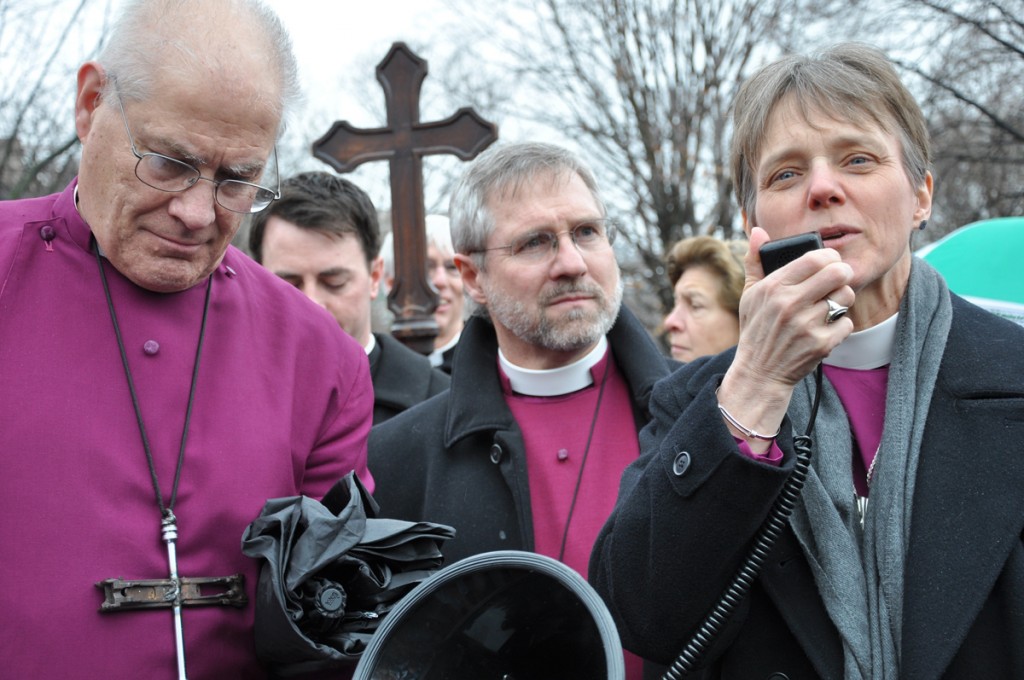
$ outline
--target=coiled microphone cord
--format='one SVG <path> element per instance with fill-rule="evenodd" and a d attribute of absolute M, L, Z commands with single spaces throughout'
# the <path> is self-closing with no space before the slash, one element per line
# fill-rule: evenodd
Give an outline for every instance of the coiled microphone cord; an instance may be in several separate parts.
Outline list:
<path fill-rule="evenodd" d="M 662 679 L 667 680 L 681 680 L 683 676 L 693 671 L 707 649 L 721 631 L 748 592 L 761 570 L 775 542 L 784 529 L 798 499 L 809 470 L 812 441 L 810 436 L 816 419 L 822 388 L 822 368 L 819 363 L 815 372 L 815 393 L 805 434 L 794 437 L 796 460 L 794 469 L 784 484 L 769 513 L 756 535 L 750 552 L 725 590 L 722 596 L 699 626 L 696 631 Z"/>

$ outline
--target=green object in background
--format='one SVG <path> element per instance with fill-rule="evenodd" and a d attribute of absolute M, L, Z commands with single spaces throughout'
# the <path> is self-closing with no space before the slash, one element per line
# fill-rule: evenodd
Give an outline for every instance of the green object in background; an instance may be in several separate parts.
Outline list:
<path fill-rule="evenodd" d="M 1024 217 L 1007 217 L 985 220 L 965 225 L 938 241 L 915 252 L 942 274 L 953 292 L 988 310 L 1024 325 Z"/>

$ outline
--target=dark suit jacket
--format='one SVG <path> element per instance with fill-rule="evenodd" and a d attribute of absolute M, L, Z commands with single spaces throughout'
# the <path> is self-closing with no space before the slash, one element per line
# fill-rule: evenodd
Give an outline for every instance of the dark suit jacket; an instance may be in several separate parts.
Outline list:
<path fill-rule="evenodd" d="M 450 383 L 450 377 L 431 366 L 427 358 L 411 349 L 389 334 L 375 333 L 376 345 L 369 356 L 374 393 L 373 424 L 378 424 L 419 403 L 447 389 Z"/>
<path fill-rule="evenodd" d="M 926 423 L 915 489 L 905 583 L 901 678 L 914 679 L 1024 678 L 1024 329 L 953 296 L 952 325 Z M 589 579 L 610 606 L 626 648 L 662 663 L 671 663 L 725 587 L 793 465 L 794 453 L 788 418 L 778 441 L 786 456 L 782 465 L 776 468 L 742 457 L 717 412 L 714 390 L 733 357 L 731 352 L 687 365 L 657 386 L 652 401 L 653 423 L 641 434 L 643 456 L 624 473 L 618 504 L 594 547 Z M 706 657 L 707 667 L 697 678 L 842 678 L 842 645 L 816 588 L 806 558 L 788 524 L 747 597 Z"/>

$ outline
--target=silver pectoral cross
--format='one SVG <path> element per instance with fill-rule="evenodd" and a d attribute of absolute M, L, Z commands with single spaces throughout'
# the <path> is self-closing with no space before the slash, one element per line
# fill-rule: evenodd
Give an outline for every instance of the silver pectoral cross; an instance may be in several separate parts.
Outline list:
<path fill-rule="evenodd" d="M 156 608 L 171 608 L 173 613 L 177 656 L 178 680 L 187 680 L 182 618 L 183 606 L 219 605 L 240 608 L 248 603 L 244 585 L 244 575 L 238 574 L 228 577 L 179 577 L 176 556 L 177 524 L 174 514 L 168 509 L 161 521 L 161 536 L 167 547 L 169 572 L 169 579 L 128 580 L 117 578 L 106 579 L 95 585 L 104 591 L 105 599 L 100 608 L 101 613 L 107 613 Z M 205 594 L 202 590 L 204 586 L 217 586 L 218 592 Z"/>

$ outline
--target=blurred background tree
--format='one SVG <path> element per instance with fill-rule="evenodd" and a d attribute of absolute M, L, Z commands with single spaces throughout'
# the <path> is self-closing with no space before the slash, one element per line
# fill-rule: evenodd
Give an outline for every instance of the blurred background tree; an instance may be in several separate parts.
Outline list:
<path fill-rule="evenodd" d="M 787 18 L 798 14 L 800 0 L 682 0 L 674 3 L 663 0 L 509 0 L 481 11 L 478 3 L 464 0 L 465 29 L 477 48 L 455 50 L 441 71 L 453 94 L 472 101 L 476 93 L 486 93 L 486 102 L 500 105 L 500 117 L 528 121 L 555 141 L 576 147 L 598 172 L 613 216 L 621 226 L 619 253 L 631 295 L 631 304 L 650 325 L 671 300 L 663 262 L 665 247 L 684 237 L 704 232 L 730 238 L 740 230 L 728 169 L 729 106 L 735 89 L 758 56 L 777 53 L 781 38 L 788 34 Z M 488 62 L 500 65 L 487 71 L 491 78 L 500 73 L 500 81 L 472 82 L 481 49 L 487 49 Z M 511 88 L 516 95 L 500 100 L 490 93 Z"/>
<path fill-rule="evenodd" d="M 74 129 L 72 106 L 76 66 L 61 58 L 65 52 L 82 48 L 80 41 L 85 37 L 79 30 L 86 8 L 97 3 L 86 0 L 71 2 L 17 2 L 13 0 L 0 0 L 0 100 L 0 199 L 47 194 L 63 188 L 75 174 L 77 161 L 77 140 Z M 97 42 L 85 49 L 84 54 L 94 53 L 98 44 L 98 30 L 93 37 Z"/>
<path fill-rule="evenodd" d="M 935 238 L 967 223 L 992 217 L 1024 215 L 1024 0 L 914 0 L 905 7 L 910 15 L 918 16 L 935 39 L 913 55 L 897 57 L 897 63 L 919 81 L 935 149 L 934 170 L 936 177 L 936 212 L 940 220 Z"/>
<path fill-rule="evenodd" d="M 928 230 L 914 236 L 916 248 L 976 219 L 1024 213 L 1024 0 L 489 0 L 446 0 L 448 18 L 402 38 L 430 65 L 421 100 L 421 120 L 443 119 L 465 105 L 498 124 L 501 140 L 543 139 L 575 148 L 593 165 L 605 190 L 611 214 L 622 227 L 618 250 L 629 288 L 627 301 L 654 333 L 671 295 L 663 265 L 664 252 L 679 238 L 704 233 L 728 238 L 742 233 L 727 163 L 730 100 L 739 82 L 755 68 L 787 51 L 806 52 L 840 40 L 863 40 L 888 51 L 926 111 L 933 139 L 937 198 Z M 115 0 L 0 0 L 0 185 L 0 199 L 59 191 L 75 172 L 78 151 L 72 116 L 75 68 L 97 50 Z M 373 70 L 386 51 L 358 55 L 330 91 L 310 93 L 306 107 L 292 120 L 279 148 L 282 174 L 326 167 L 310 155 L 310 145 L 340 118 L 365 128 L 384 125 L 383 96 Z M 450 157 L 424 158 L 427 212 L 445 212 L 451 184 L 463 165 Z M 352 176 L 386 212 L 390 200 L 386 163 L 362 165 Z M 309 3 L 308 22 L 324 22 L 329 12 L 339 12 L 338 26 L 345 26 L 346 7 Z"/>

